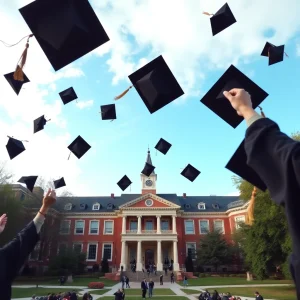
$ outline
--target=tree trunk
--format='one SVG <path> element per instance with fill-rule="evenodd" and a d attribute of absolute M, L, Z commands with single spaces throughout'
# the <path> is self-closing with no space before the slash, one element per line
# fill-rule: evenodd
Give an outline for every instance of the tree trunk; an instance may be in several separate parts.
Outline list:
<path fill-rule="evenodd" d="M 253 281 L 253 274 L 250 272 L 245 273 L 247 274 L 247 281 Z"/>

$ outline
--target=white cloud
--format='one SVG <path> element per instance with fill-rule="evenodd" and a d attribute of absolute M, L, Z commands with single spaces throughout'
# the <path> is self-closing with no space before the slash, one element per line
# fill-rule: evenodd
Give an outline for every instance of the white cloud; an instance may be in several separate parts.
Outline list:
<path fill-rule="evenodd" d="M 236 191 L 237 192 L 233 192 L 226 195 L 227 196 L 240 196 L 240 192 Z"/>
<path fill-rule="evenodd" d="M 76 103 L 76 105 L 79 109 L 83 109 L 92 107 L 94 103 L 94 100 L 88 100 L 86 101 L 80 101 Z"/>

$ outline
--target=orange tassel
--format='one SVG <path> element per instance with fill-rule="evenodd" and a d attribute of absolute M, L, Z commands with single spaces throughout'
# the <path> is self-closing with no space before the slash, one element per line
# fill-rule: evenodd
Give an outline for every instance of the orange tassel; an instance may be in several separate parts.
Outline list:
<path fill-rule="evenodd" d="M 131 86 L 119 95 L 114 98 L 114 100 L 118 100 L 125 96 L 133 86 Z"/>
<path fill-rule="evenodd" d="M 254 221 L 254 212 L 255 200 L 257 193 L 257 188 L 255 187 L 253 187 L 252 193 L 249 206 L 248 208 L 247 221 L 246 223 L 249 225 L 252 225 Z"/>
<path fill-rule="evenodd" d="M 261 116 L 265 118 L 266 117 L 263 111 L 262 107 L 258 106 L 261 112 Z"/>
<path fill-rule="evenodd" d="M 207 12 L 203 12 L 203 14 L 209 16 L 213 16 L 215 14 L 211 14 Z"/>
<path fill-rule="evenodd" d="M 28 36 L 27 43 L 26 42 L 25 48 L 20 58 L 16 68 L 15 72 L 13 76 L 14 76 L 14 80 L 20 81 L 24 81 L 24 76 L 23 69 L 25 65 L 27 57 L 27 54 L 29 46 L 29 39 L 34 35 L 32 34 Z"/>

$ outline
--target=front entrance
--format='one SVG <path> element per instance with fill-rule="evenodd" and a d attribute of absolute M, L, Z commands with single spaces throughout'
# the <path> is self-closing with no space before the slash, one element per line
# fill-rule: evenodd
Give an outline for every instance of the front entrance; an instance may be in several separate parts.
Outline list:
<path fill-rule="evenodd" d="M 145 266 L 146 268 L 149 264 L 154 263 L 154 251 L 151 249 L 147 249 L 145 252 Z"/>

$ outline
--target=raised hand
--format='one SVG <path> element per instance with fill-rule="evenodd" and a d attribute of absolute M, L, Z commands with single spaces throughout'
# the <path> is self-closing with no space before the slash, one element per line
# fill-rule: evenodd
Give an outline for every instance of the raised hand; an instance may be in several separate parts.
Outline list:
<path fill-rule="evenodd" d="M 1 234 L 4 230 L 7 222 L 7 218 L 6 214 L 3 214 L 0 218 L 0 232 Z"/>
<path fill-rule="evenodd" d="M 56 194 L 55 190 L 51 190 L 50 187 L 48 191 L 46 194 L 43 199 L 43 203 L 41 208 L 40 211 L 42 214 L 46 214 L 48 210 L 56 201 Z"/>

